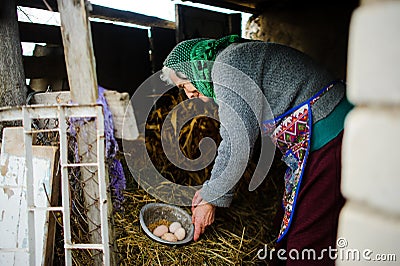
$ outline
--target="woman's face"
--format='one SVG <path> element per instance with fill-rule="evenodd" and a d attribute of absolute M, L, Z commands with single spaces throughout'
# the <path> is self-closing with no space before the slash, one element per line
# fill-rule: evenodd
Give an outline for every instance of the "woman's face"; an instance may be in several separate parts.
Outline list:
<path fill-rule="evenodd" d="M 179 78 L 175 73 L 174 71 L 171 71 L 171 80 L 175 83 L 178 88 L 183 89 L 185 93 L 189 99 L 196 98 L 198 98 L 205 102 L 207 102 L 211 99 L 210 98 L 205 96 L 196 89 L 192 83 L 188 80 Z"/>

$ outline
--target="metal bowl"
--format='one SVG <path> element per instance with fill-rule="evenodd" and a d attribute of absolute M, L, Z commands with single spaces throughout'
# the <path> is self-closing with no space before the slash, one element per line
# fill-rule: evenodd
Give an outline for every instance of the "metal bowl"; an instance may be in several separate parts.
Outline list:
<path fill-rule="evenodd" d="M 149 203 L 142 207 L 140 214 L 140 224 L 145 233 L 152 239 L 158 242 L 171 245 L 178 245 L 185 244 L 189 242 L 193 239 L 194 231 L 194 227 L 192 223 L 192 219 L 190 215 L 185 211 L 177 206 L 161 203 Z M 164 219 L 172 222 L 176 221 L 181 223 L 186 232 L 186 237 L 182 240 L 176 242 L 172 242 L 164 240 L 156 236 L 149 230 L 147 226 L 162 219 Z"/>

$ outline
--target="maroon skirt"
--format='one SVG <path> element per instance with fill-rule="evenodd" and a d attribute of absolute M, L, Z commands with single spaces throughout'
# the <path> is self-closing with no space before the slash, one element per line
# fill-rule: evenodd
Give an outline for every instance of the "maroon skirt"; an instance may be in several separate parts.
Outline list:
<path fill-rule="evenodd" d="M 336 248 L 338 221 L 340 211 L 346 201 L 340 191 L 341 177 L 341 151 L 343 131 L 340 134 L 320 149 L 310 153 L 308 157 L 306 166 L 297 200 L 294 216 L 289 230 L 283 239 L 276 245 L 273 258 L 270 265 L 335 265 L 334 253 L 328 251 Z M 278 210 L 276 221 L 280 221 L 277 225 L 279 228 L 283 215 L 283 209 Z M 280 256 L 277 255 L 280 249 Z"/>

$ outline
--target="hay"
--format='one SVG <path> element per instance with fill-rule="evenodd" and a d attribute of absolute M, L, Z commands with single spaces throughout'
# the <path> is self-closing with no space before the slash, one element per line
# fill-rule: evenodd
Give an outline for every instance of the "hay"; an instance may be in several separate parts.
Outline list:
<path fill-rule="evenodd" d="M 235 197 L 230 208 L 218 208 L 215 222 L 207 229 L 198 242 L 191 242 L 187 245 L 175 247 L 162 244 L 151 240 L 140 227 L 139 218 L 140 209 L 147 203 L 157 201 L 137 185 L 133 176 L 140 181 L 141 158 L 135 156 L 135 166 L 131 174 L 127 171 L 127 190 L 125 194 L 124 211 L 116 213 L 114 218 L 119 265 L 257 265 L 267 263 L 257 258 L 257 252 L 266 245 L 271 248 L 278 232 L 273 227 L 273 221 L 280 197 L 281 185 L 277 180 L 281 179 L 283 168 L 280 163 L 274 163 L 269 175 L 262 185 L 254 192 L 248 192 L 248 182 L 254 169 L 254 161 L 250 162 L 248 167 L 240 183 Z M 194 172 L 186 172 L 172 165 L 163 153 L 160 138 L 161 126 L 165 118 L 172 108 L 183 99 L 181 95 L 177 95 L 176 91 L 163 97 L 157 105 L 158 107 L 149 117 L 146 128 L 146 149 L 158 171 L 166 178 L 177 183 L 188 185 L 195 185 L 202 184 L 210 175 L 212 165 L 202 170 Z M 218 132 L 218 122 L 205 117 L 197 117 L 187 123 L 179 133 L 182 152 L 189 158 L 195 158 L 199 156 L 198 143 L 205 136 L 213 138 L 217 144 L 221 141 Z M 141 147 L 133 142 L 126 152 L 134 156 Z M 183 111 L 191 112 L 189 103 Z M 191 209 L 186 208 L 189 214 Z"/>
<path fill-rule="evenodd" d="M 258 260 L 256 252 L 266 244 L 271 248 L 277 232 L 272 229 L 272 221 L 275 214 L 276 203 L 274 199 L 266 199 L 263 192 L 245 192 L 242 186 L 229 209 L 217 209 L 215 223 L 209 227 L 198 242 L 191 242 L 186 245 L 177 247 L 169 246 L 155 242 L 148 237 L 141 228 L 138 217 L 141 207 L 147 203 L 156 201 L 143 190 L 138 188 L 131 192 L 125 192 L 126 200 L 124 204 L 125 209 L 124 213 L 116 213 L 114 217 L 118 251 L 119 265 L 257 265 L 264 262 Z M 272 184 L 272 180 L 268 183 Z"/>

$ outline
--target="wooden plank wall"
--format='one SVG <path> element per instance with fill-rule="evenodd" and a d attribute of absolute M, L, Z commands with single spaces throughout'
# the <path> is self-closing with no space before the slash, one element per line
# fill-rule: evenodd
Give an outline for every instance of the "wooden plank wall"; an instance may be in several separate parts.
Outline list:
<path fill-rule="evenodd" d="M 161 70 L 163 65 L 163 62 L 173 48 L 176 44 L 176 31 L 171 29 L 155 27 L 151 27 L 151 42 L 152 52 L 151 54 L 152 68 L 154 72 Z"/>
<path fill-rule="evenodd" d="M 122 26 L 109 23 L 91 22 L 92 38 L 96 63 L 96 70 L 98 82 L 103 87 L 121 92 L 127 92 L 132 96 L 138 86 L 155 72 L 161 69 L 162 63 L 169 52 L 175 46 L 175 30 L 163 28 L 151 28 L 152 42 L 149 38 L 148 30 L 144 29 Z M 53 56 L 39 57 L 24 56 L 24 65 L 26 78 L 54 78 L 67 79 L 64 56 L 54 55 Z M 62 42 L 60 28 L 56 26 L 19 22 L 20 34 L 21 42 L 29 42 L 44 43 L 62 46 Z M 152 49 L 152 56 L 151 58 L 149 52 Z"/>
<path fill-rule="evenodd" d="M 208 10 L 178 4 L 176 5 L 177 23 L 177 37 L 178 41 L 181 41 L 189 39 L 202 37 L 215 38 L 220 38 L 227 35 L 236 34 L 241 35 L 241 13 L 225 14 Z"/>
<path fill-rule="evenodd" d="M 92 37 L 96 61 L 96 66 L 99 84 L 103 87 L 119 91 L 123 91 L 133 93 L 138 86 L 151 75 L 151 68 L 149 52 L 150 49 L 147 30 L 135 28 L 120 26 L 107 23 L 101 23 L 91 22 L 93 39 Z"/>

